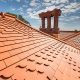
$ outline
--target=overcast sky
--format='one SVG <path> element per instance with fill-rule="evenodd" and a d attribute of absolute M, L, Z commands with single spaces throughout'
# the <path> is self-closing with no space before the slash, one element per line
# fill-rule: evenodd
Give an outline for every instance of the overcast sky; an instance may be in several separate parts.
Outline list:
<path fill-rule="evenodd" d="M 10 12 L 18 14 L 21 14 L 24 18 L 28 20 L 32 26 L 33 27 L 37 28 L 38 29 L 40 27 L 41 23 L 40 19 L 38 15 L 39 13 L 49 11 L 50 9 L 50 11 L 56 8 L 61 9 L 62 11 L 62 13 L 60 17 L 59 18 L 59 28 L 62 30 L 76 30 L 74 29 L 80 30 L 80 0 L 0 0 L 0 13 L 1 11 L 6 12 Z M 52 21 L 53 23 L 53 18 Z"/>

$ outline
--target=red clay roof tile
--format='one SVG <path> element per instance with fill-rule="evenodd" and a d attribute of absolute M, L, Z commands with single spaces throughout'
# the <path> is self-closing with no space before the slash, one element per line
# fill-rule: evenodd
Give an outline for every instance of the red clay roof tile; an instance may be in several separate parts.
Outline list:
<path fill-rule="evenodd" d="M 66 44 L 65 43 L 58 40 L 42 32 L 40 32 L 34 29 L 22 22 L 15 18 L 15 17 L 5 14 L 5 18 L 2 18 L 0 15 L 0 80 L 79 80 L 80 78 L 80 50 L 77 49 Z"/>

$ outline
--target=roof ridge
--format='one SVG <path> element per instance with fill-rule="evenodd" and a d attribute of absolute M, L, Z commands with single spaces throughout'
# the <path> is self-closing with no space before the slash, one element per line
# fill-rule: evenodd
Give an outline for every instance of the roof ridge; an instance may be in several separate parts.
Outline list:
<path fill-rule="evenodd" d="M 10 16 L 8 17 L 16 18 L 16 16 L 6 13 L 5 12 L 5 16 Z"/>

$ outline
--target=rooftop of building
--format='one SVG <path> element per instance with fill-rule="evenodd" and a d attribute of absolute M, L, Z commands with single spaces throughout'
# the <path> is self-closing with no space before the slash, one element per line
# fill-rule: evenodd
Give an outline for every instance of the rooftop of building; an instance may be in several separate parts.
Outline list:
<path fill-rule="evenodd" d="M 0 15 L 0 80 L 80 80 L 80 50 L 74 47 L 69 45 L 63 41 L 60 40 L 45 33 L 37 30 L 28 25 L 23 22 L 19 20 L 15 17 L 11 15 L 7 14 L 2 14 L 4 15 Z"/>

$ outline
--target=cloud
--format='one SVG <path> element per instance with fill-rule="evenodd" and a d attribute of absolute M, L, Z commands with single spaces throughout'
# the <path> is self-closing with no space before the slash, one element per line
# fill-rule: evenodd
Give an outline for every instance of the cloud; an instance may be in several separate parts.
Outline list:
<path fill-rule="evenodd" d="M 56 6 L 51 6 L 49 7 L 45 7 L 47 8 L 37 11 L 32 11 L 32 9 L 30 8 L 27 9 L 27 12 L 30 18 L 39 19 L 39 16 L 38 15 L 43 12 L 47 12 L 49 10 L 50 11 L 56 8 Z"/>
<path fill-rule="evenodd" d="M 20 0 L 15 0 L 18 2 L 20 2 Z"/>
<path fill-rule="evenodd" d="M 5 2 L 7 1 L 5 0 L 0 0 L 0 1 Z"/>
<path fill-rule="evenodd" d="M 35 14 L 40 12 L 45 12 L 49 10 L 53 10 L 54 8 L 62 9 L 63 12 L 65 13 L 68 13 L 71 10 L 71 12 L 74 12 L 74 9 L 70 9 L 71 6 L 73 5 L 71 4 L 65 7 L 65 4 L 69 2 L 69 0 L 43 0 L 43 2 L 41 4 L 36 2 L 38 0 L 33 0 L 30 2 L 30 6 L 34 7 L 37 6 L 37 4 L 40 5 L 42 4 L 43 7 L 45 8 L 43 10 L 39 10 L 37 12 L 35 11 L 36 13 L 33 14 Z M 60 4 L 56 6 L 56 4 Z M 37 8 L 33 9 L 36 10 Z M 40 7 L 38 6 L 39 9 L 41 6 Z M 65 8 L 62 8 L 62 7 L 65 7 Z M 69 8 L 67 8 L 68 6 Z M 66 8 L 68 9 L 66 10 Z M 76 6 L 74 5 L 74 6 Z M 70 6 L 70 7 L 69 6 Z"/>
<path fill-rule="evenodd" d="M 37 6 L 36 0 L 32 0 L 30 3 L 30 6 L 35 7 L 33 6 Z"/>
<path fill-rule="evenodd" d="M 75 3 L 77 2 L 73 3 L 69 3 L 71 4 L 64 7 L 66 8 L 75 8 L 80 7 L 80 3 Z"/>
<path fill-rule="evenodd" d="M 30 8 L 27 9 L 27 12 L 31 18 L 38 19 L 39 19 L 39 16 L 38 16 L 40 13 L 50 11 L 56 8 L 57 7 L 55 5 L 47 7 L 44 9 L 36 11 L 32 11 L 32 9 Z M 58 9 L 60 7 L 58 6 L 57 6 Z"/>
<path fill-rule="evenodd" d="M 43 0 L 43 3 L 38 3 L 37 0 L 33 0 L 30 2 L 30 6 L 34 6 L 33 7 L 37 5 L 38 4 L 43 4 L 40 6 L 38 6 L 38 11 L 37 9 L 36 11 L 37 7 L 33 9 L 32 8 L 28 8 L 27 11 L 28 14 L 30 18 L 39 19 L 39 15 L 38 17 L 39 13 L 50 11 L 56 8 L 61 9 L 63 14 L 61 15 L 65 16 L 66 14 L 66 17 L 68 13 L 73 13 L 78 10 L 80 9 L 80 3 L 75 2 L 71 3 L 69 3 L 69 0 Z M 44 7 L 43 9 L 41 8 Z M 67 19 L 66 21 L 68 21 Z M 69 4 L 66 4 L 67 3 Z M 59 5 L 56 5 L 57 4 Z"/>
<path fill-rule="evenodd" d="M 43 3 L 41 3 L 45 6 L 55 5 L 59 4 L 63 4 L 66 3 L 64 4 L 69 3 L 69 0 L 43 0 Z"/>
<path fill-rule="evenodd" d="M 42 0 L 45 2 L 49 3 L 49 2 L 58 4 L 61 3 L 66 3 L 70 1 L 68 0 Z"/>
<path fill-rule="evenodd" d="M 45 6 L 49 6 L 53 4 L 50 3 L 41 3 Z"/>
<path fill-rule="evenodd" d="M 45 2 L 50 2 L 52 0 L 42 0 Z"/>
<path fill-rule="evenodd" d="M 67 17 L 61 16 L 59 20 L 62 22 L 68 23 L 69 22 L 75 22 L 80 20 L 80 16 L 72 16 L 68 17 L 67 15 Z"/>
<path fill-rule="evenodd" d="M 28 8 L 26 11 L 28 15 L 28 17 L 32 18 L 33 19 L 39 19 L 38 14 L 37 15 L 35 10 L 34 12 L 32 8 Z"/>
<path fill-rule="evenodd" d="M 32 8 L 28 8 L 27 11 L 30 12 L 32 11 Z"/>
<path fill-rule="evenodd" d="M 62 3 L 68 3 L 70 1 L 68 0 L 59 0 L 61 4 Z"/>
<path fill-rule="evenodd" d="M 28 17 L 30 17 L 30 18 L 39 20 L 39 16 L 38 15 L 31 12 L 28 12 Z"/>
<path fill-rule="evenodd" d="M 28 6 L 26 5 L 21 6 L 24 8 Z"/>
<path fill-rule="evenodd" d="M 70 21 L 80 20 L 80 16 L 71 16 L 70 19 Z"/>
<path fill-rule="evenodd" d="M 78 3 L 74 2 L 76 3 L 71 3 L 63 8 L 61 9 L 63 13 L 67 13 L 74 12 L 80 9 L 80 3 Z"/>
<path fill-rule="evenodd" d="M 23 11 L 23 8 L 21 7 L 17 10 L 19 11 Z"/>
<path fill-rule="evenodd" d="M 24 14 L 24 8 L 22 7 L 19 8 L 15 10 L 17 10 L 17 14 L 20 14 L 24 16 L 25 12 Z"/>
<path fill-rule="evenodd" d="M 12 8 L 13 11 L 15 11 L 15 8 Z"/>

